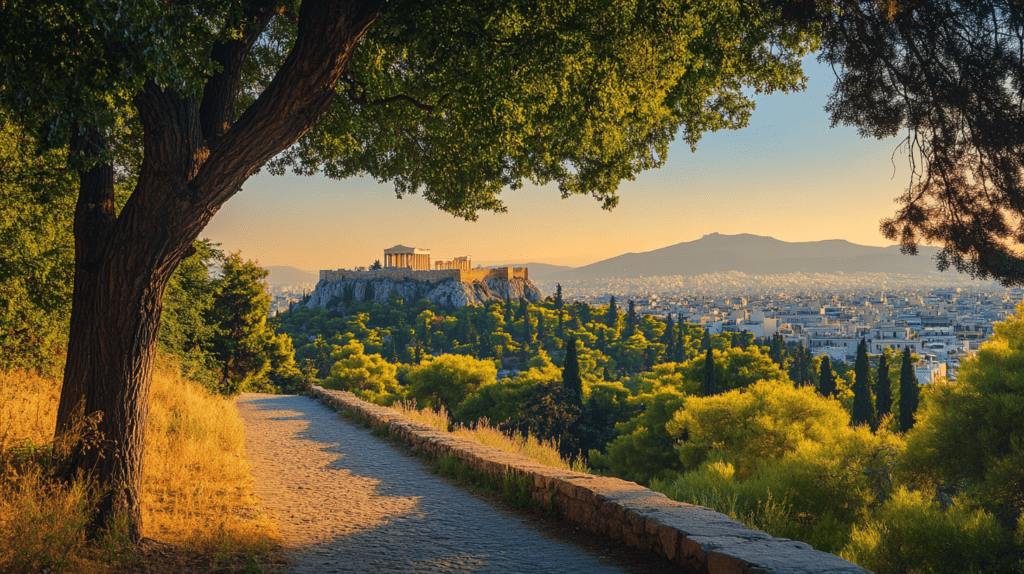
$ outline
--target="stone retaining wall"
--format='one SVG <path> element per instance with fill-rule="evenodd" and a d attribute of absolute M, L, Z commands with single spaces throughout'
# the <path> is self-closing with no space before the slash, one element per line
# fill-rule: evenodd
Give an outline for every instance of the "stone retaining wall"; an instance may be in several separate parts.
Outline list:
<path fill-rule="evenodd" d="M 655 552 L 689 572 L 705 574 L 805 574 L 818 573 L 841 574 L 870 574 L 866 570 L 836 556 L 815 550 L 808 544 L 770 536 L 748 528 L 722 514 L 703 507 L 673 501 L 633 482 L 553 468 L 539 464 L 522 455 L 511 454 L 439 431 L 427 425 L 410 420 L 391 409 L 360 400 L 351 393 L 328 390 L 314 386 L 310 395 L 335 408 L 359 414 L 375 427 L 387 424 L 390 432 L 415 448 L 436 456 L 453 455 L 479 470 L 502 476 L 507 470 L 532 477 L 531 495 L 540 507 L 554 506 L 559 516 L 585 530 L 645 551 Z"/>

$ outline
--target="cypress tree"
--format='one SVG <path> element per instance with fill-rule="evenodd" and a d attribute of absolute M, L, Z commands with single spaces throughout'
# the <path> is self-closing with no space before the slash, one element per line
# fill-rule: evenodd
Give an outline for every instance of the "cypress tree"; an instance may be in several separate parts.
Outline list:
<path fill-rule="evenodd" d="M 512 302 L 510 297 L 506 297 L 505 301 L 504 312 L 504 318 L 505 328 L 507 332 L 511 333 L 511 326 L 513 322 L 513 315 Z"/>
<path fill-rule="evenodd" d="M 520 320 L 526 318 L 528 315 L 528 304 L 525 298 L 520 298 L 520 302 L 519 307 L 516 314 L 516 320 Z"/>
<path fill-rule="evenodd" d="M 718 389 L 716 379 L 713 351 L 711 348 L 707 348 L 704 370 L 704 380 L 702 390 L 704 396 L 711 396 L 718 393 Z"/>
<path fill-rule="evenodd" d="M 626 319 L 627 321 L 627 336 L 632 336 L 635 332 L 638 322 L 638 317 L 635 311 L 634 302 L 633 300 L 628 300 L 628 310 Z"/>
<path fill-rule="evenodd" d="M 686 329 L 681 317 L 678 322 L 677 331 L 678 329 L 678 336 L 675 349 L 675 362 L 684 362 L 686 350 L 684 338 Z"/>
<path fill-rule="evenodd" d="M 583 394 L 582 379 L 580 373 L 575 337 L 571 337 L 567 343 L 564 365 L 562 372 L 563 386 L 569 393 L 572 397 L 573 402 L 577 407 L 582 407 L 582 392 Z"/>
<path fill-rule="evenodd" d="M 707 350 L 711 348 L 710 336 L 709 332 L 706 328 L 703 332 L 700 348 L 702 351 Z"/>
<path fill-rule="evenodd" d="M 663 343 L 665 346 L 665 362 L 673 361 L 675 340 L 674 329 L 674 322 L 670 313 L 667 317 L 665 331 L 662 338 Z"/>
<path fill-rule="evenodd" d="M 471 346 L 474 358 L 479 358 L 479 339 L 477 335 L 473 321 L 467 316 L 466 319 L 467 323 L 466 334 L 466 344 Z"/>
<path fill-rule="evenodd" d="M 564 336 L 564 309 L 560 308 L 558 310 L 558 320 L 557 337 L 561 340 Z"/>
<path fill-rule="evenodd" d="M 884 352 L 880 358 L 878 370 L 878 379 L 875 386 L 875 399 L 877 417 L 880 421 L 885 415 L 891 413 L 892 403 L 892 387 L 889 373 L 888 356 L 888 352 Z"/>
<path fill-rule="evenodd" d="M 868 424 L 874 429 L 876 425 L 876 421 L 874 409 L 870 394 L 871 388 L 870 364 L 868 358 L 866 341 L 862 338 L 857 350 L 857 356 L 855 364 L 855 378 L 853 387 L 854 397 L 851 421 L 853 425 Z"/>
<path fill-rule="evenodd" d="M 900 377 L 900 431 L 905 433 L 914 426 L 919 398 L 919 387 L 912 363 L 910 348 L 906 346 L 903 353 Z"/>
<path fill-rule="evenodd" d="M 555 308 L 557 309 L 561 309 L 563 305 L 563 301 L 562 288 L 559 282 L 556 286 L 556 293 L 554 298 Z"/>
<path fill-rule="evenodd" d="M 618 316 L 618 309 L 616 303 L 615 297 L 611 296 L 606 316 L 606 321 L 605 321 L 608 326 L 613 328 L 616 327 Z"/>
<path fill-rule="evenodd" d="M 819 385 L 818 390 L 821 395 L 825 397 L 834 397 L 836 392 L 836 385 L 834 373 L 833 373 L 829 356 L 827 354 L 823 355 L 819 370 Z"/>

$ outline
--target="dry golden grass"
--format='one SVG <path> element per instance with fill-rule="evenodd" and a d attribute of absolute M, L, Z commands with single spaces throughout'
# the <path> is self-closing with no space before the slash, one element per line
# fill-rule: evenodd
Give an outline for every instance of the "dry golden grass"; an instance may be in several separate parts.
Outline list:
<path fill-rule="evenodd" d="M 446 410 L 416 409 L 414 403 L 398 402 L 391 407 L 411 419 L 428 425 L 436 429 L 510 453 L 523 454 L 536 462 L 548 466 L 581 472 L 590 472 L 580 458 L 569 462 L 560 456 L 558 444 L 554 439 L 546 441 L 538 439 L 528 434 L 524 435 L 518 431 L 508 434 L 490 425 L 487 419 L 483 418 L 470 427 L 457 423 L 449 432 L 450 420 Z"/>
<path fill-rule="evenodd" d="M 152 384 L 143 492 L 143 536 L 173 545 L 172 555 L 159 558 L 173 561 L 190 555 L 190 562 L 159 570 L 204 570 L 214 567 L 233 569 L 247 562 L 250 569 L 266 562 L 269 551 L 279 540 L 273 521 L 263 514 L 254 496 L 252 480 L 244 456 L 242 423 L 231 400 L 211 395 L 198 385 L 180 378 L 177 367 L 167 360 L 159 362 Z M 0 373 L 0 571 L 36 572 L 43 568 L 83 573 L 130 569 L 140 558 L 118 547 L 115 540 L 103 540 L 91 546 L 84 543 L 84 529 L 92 504 L 91 488 L 81 480 L 66 486 L 49 478 L 52 436 L 59 397 L 59 381 L 21 372 Z M 169 553 L 166 546 L 142 552 L 143 557 Z"/>

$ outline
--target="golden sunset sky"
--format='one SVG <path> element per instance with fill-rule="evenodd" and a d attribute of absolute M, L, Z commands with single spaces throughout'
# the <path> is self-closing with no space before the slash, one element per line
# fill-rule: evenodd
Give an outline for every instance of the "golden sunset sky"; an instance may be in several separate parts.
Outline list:
<path fill-rule="evenodd" d="M 620 184 L 620 205 L 612 212 L 603 211 L 597 201 L 584 195 L 562 200 L 555 187 L 532 187 L 502 194 L 509 213 L 482 213 L 478 222 L 466 222 L 441 212 L 417 195 L 396 200 L 390 184 L 378 184 L 368 177 L 337 181 L 321 176 L 308 177 L 256 175 L 214 218 L 202 235 L 263 265 L 291 265 L 308 271 L 370 265 L 388 247 L 398 244 L 430 248 L 434 260 L 469 254 L 481 264 L 542 262 L 578 266 L 628 252 L 641 252 L 699 238 L 707 233 L 768 235 L 784 241 L 843 239 L 863 245 L 890 245 L 878 232 L 879 220 L 894 213 L 894 200 L 908 184 L 909 170 L 897 137 L 881 141 L 860 138 L 853 127 L 830 128 L 824 107 L 832 87 L 833 72 L 810 57 L 804 63 L 809 87 L 805 92 L 761 96 L 747 129 L 706 134 L 693 154 L 685 143 L 674 142 L 664 168 L 643 173 L 634 181 Z"/>

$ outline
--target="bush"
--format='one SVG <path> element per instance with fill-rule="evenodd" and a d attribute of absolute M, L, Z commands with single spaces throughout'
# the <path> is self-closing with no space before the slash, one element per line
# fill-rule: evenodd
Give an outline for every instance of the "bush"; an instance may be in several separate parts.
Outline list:
<path fill-rule="evenodd" d="M 854 528 L 848 546 L 841 551 L 842 556 L 879 574 L 901 574 L 907 572 L 926 574 L 981 572 L 998 573 L 1020 571 L 1022 565 L 1008 534 L 999 524 L 993 515 L 981 509 L 961 507 L 955 504 L 944 509 L 923 493 L 899 488 L 888 501 L 877 510 L 866 524 Z"/>

